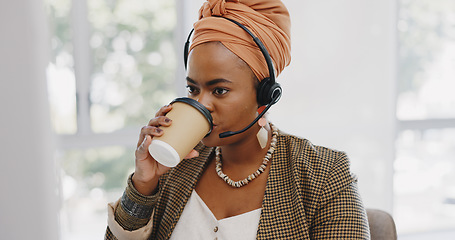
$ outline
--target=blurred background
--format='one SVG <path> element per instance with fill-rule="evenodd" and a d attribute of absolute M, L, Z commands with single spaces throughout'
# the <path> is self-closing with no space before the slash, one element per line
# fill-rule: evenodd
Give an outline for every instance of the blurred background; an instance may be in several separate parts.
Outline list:
<path fill-rule="evenodd" d="M 126 184 L 127 177 L 134 169 L 134 151 L 141 126 L 146 124 L 159 108 L 176 97 L 185 95 L 185 74 L 183 66 L 183 45 L 204 0 L 17 0 L 0 2 L 0 129 L 0 234 L 2 239 L 102 239 L 107 223 L 107 202 L 118 200 Z M 271 109 L 269 117 L 281 130 L 306 138 L 315 143 L 347 152 L 351 160 L 351 169 L 359 177 L 359 187 L 366 207 L 381 209 L 393 214 L 400 239 L 455 239 L 455 0 L 388 0 L 376 1 L 354 0 L 283 0 L 290 12 L 292 23 L 292 63 L 278 79 L 285 93 L 279 103 Z"/>

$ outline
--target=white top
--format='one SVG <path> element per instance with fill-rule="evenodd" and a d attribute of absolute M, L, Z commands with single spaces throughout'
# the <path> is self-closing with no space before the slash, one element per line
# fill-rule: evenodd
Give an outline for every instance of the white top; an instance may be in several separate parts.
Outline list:
<path fill-rule="evenodd" d="M 190 198 L 187 203 L 177 224 L 171 236 L 170 240 L 195 239 L 237 240 L 252 240 L 256 239 L 257 231 L 261 212 L 261 208 L 249 212 L 219 220 L 217 220 L 211 211 L 194 189 Z"/>

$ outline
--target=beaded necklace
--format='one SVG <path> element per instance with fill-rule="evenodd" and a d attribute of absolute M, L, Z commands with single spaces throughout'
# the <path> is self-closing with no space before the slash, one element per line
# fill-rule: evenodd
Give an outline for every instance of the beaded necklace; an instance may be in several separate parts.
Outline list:
<path fill-rule="evenodd" d="M 251 174 L 249 176 L 242 180 L 237 181 L 233 181 L 229 176 L 222 172 L 221 151 L 220 147 L 216 147 L 215 152 L 216 167 L 216 171 L 219 177 L 224 180 L 227 184 L 233 187 L 239 188 L 246 185 L 251 181 L 258 177 L 261 173 L 263 173 L 275 149 L 277 141 L 278 130 L 277 129 L 274 125 L 270 124 L 273 133 L 270 147 L 267 152 L 259 169 Z"/>

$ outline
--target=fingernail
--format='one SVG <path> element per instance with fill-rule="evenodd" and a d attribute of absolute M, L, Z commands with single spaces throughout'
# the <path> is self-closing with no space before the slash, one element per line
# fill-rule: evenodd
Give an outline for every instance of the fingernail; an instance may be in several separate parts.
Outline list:
<path fill-rule="evenodd" d="M 157 128 L 156 128 L 156 132 L 159 133 L 160 133 L 164 130 Z"/>
<path fill-rule="evenodd" d="M 166 117 L 165 120 L 166 124 L 167 123 L 171 122 L 171 119 L 170 119 Z"/>

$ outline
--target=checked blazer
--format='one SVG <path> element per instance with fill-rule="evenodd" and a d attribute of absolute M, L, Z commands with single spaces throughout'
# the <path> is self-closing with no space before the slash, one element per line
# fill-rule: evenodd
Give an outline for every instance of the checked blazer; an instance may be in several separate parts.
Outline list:
<path fill-rule="evenodd" d="M 370 239 L 369 228 L 365 210 L 357 189 L 357 179 L 350 174 L 349 162 L 345 153 L 314 145 L 307 140 L 279 132 L 276 149 L 269 164 L 271 164 L 262 206 L 262 210 L 257 233 L 257 239 Z M 173 168 L 160 178 L 160 184 L 158 193 L 151 197 L 141 196 L 133 187 L 130 180 L 121 202 L 134 200 L 139 205 L 154 211 L 149 239 L 169 239 L 198 180 L 208 162 L 214 154 L 214 149 L 199 144 L 196 149 L 200 154 L 198 158 L 184 160 L 177 166 Z M 115 219 L 125 231 L 131 231 L 145 226 L 150 218 L 151 212 L 145 216 L 139 216 L 137 210 L 141 207 L 135 207 L 136 212 L 125 204 L 120 204 L 115 210 Z M 105 239 L 116 239 L 108 227 Z"/>

